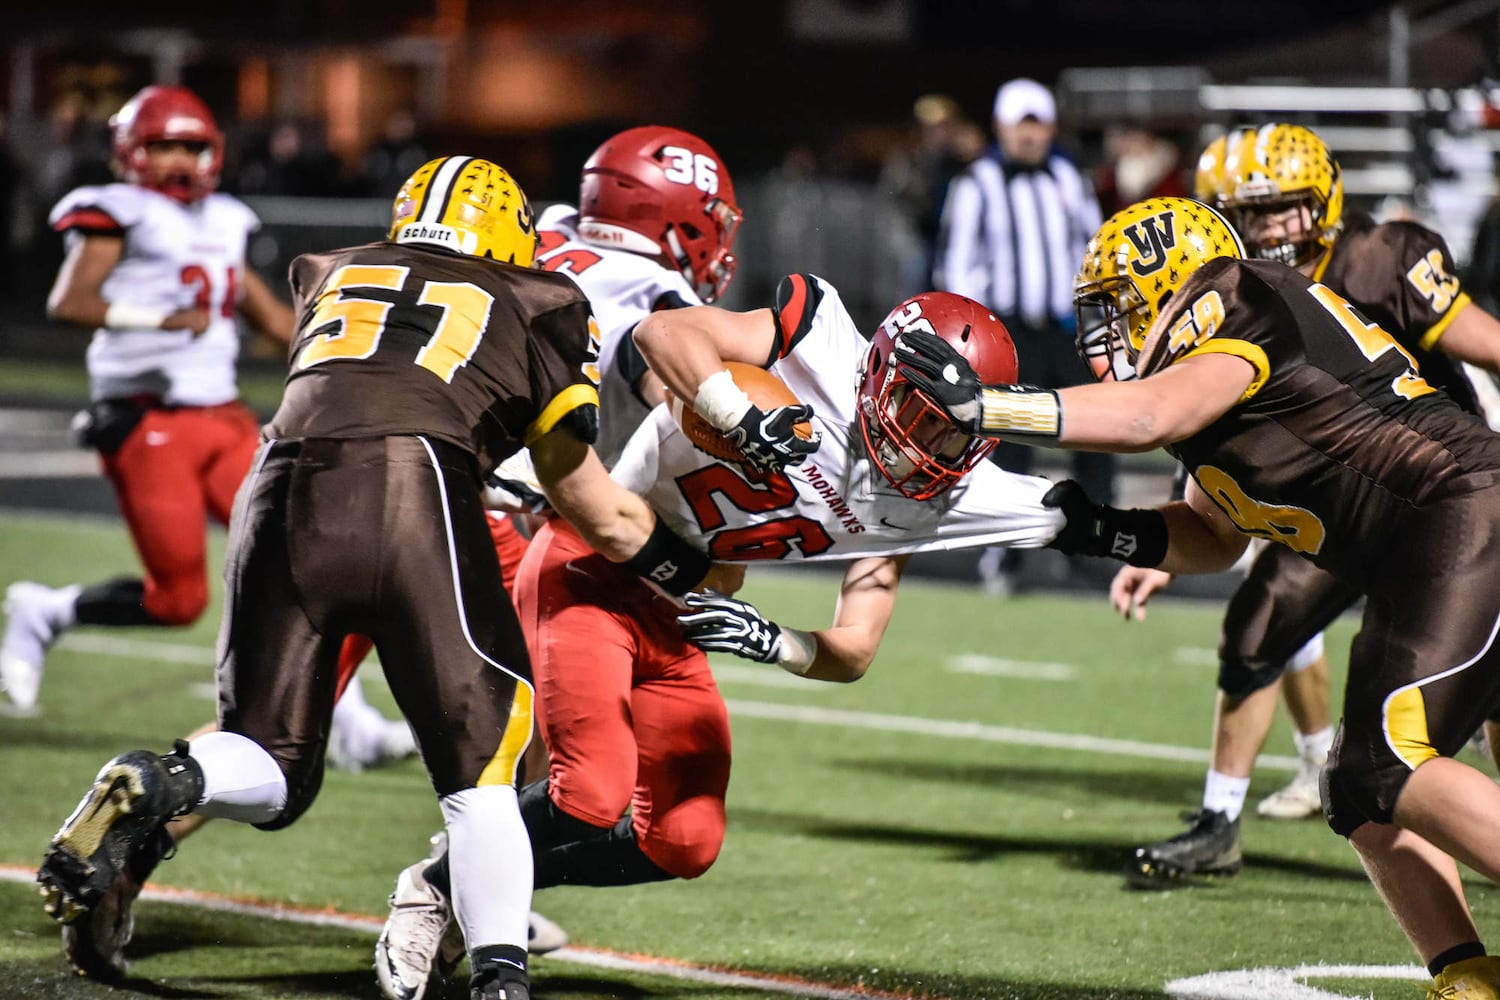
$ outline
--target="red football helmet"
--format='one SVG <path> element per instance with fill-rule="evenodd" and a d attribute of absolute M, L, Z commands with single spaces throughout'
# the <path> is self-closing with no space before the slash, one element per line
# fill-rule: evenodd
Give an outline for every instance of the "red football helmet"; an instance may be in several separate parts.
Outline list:
<path fill-rule="evenodd" d="M 1018 370 L 1016 350 L 1007 329 L 991 311 L 971 299 L 953 293 L 933 291 L 920 294 L 896 306 L 877 328 L 859 373 L 858 408 L 860 428 L 871 460 L 900 493 L 915 500 L 928 500 L 949 490 L 988 456 L 998 441 L 966 434 L 954 425 L 947 413 L 900 375 L 893 357 L 896 341 L 908 330 L 922 330 L 939 336 L 965 358 L 984 385 L 1016 383 Z"/>
<path fill-rule="evenodd" d="M 197 95 L 184 87 L 155 85 L 139 90 L 110 120 L 115 171 L 123 180 L 155 190 L 186 204 L 201 198 L 216 188 L 223 160 L 224 140 L 211 112 Z M 156 142 L 182 142 L 203 145 L 190 172 L 160 172 L 153 169 L 147 158 L 147 145 Z"/>
<path fill-rule="evenodd" d="M 589 158 L 583 167 L 579 203 L 579 237 L 591 243 L 663 257 L 682 272 L 704 302 L 713 302 L 723 293 L 734 273 L 736 261 L 731 249 L 742 214 L 736 203 L 731 179 L 719 156 L 705 141 L 690 133 L 669 127 L 645 126 L 624 131 L 607 140 Z"/>

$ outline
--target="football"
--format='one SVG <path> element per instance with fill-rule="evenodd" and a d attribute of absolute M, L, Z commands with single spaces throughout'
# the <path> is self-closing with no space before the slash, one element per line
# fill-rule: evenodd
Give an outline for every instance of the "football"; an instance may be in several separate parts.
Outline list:
<path fill-rule="evenodd" d="M 730 441 L 689 405 L 685 404 L 668 390 L 665 397 L 671 415 L 686 437 L 699 449 L 719 459 L 738 463 L 742 456 Z M 764 369 L 749 364 L 726 361 L 725 366 L 730 372 L 737 386 L 747 394 L 754 405 L 764 411 L 799 403 L 798 399 L 778 376 Z M 812 436 L 811 423 L 804 421 L 793 428 L 803 440 Z"/>

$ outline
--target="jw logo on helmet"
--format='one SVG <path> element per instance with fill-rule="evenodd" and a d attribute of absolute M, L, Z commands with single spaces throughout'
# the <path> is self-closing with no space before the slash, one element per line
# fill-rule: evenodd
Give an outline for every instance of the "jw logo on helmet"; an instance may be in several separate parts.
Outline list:
<path fill-rule="evenodd" d="M 1176 246 L 1176 236 L 1173 224 L 1174 210 L 1167 210 L 1125 227 L 1123 233 L 1135 247 L 1138 257 L 1129 265 L 1135 274 L 1142 277 L 1155 273 L 1167 264 L 1168 257 L 1167 252 Z"/>

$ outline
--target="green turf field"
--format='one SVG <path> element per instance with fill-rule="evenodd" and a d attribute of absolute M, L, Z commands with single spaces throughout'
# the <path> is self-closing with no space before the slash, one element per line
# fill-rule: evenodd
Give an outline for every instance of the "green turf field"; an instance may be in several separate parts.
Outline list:
<path fill-rule="evenodd" d="M 966 588 L 911 583 L 873 670 L 854 686 L 821 685 L 741 661 L 717 663 L 735 727 L 728 839 L 719 862 L 702 880 L 625 889 L 554 889 L 537 895 L 535 906 L 568 928 L 584 959 L 602 952 L 670 958 L 696 966 L 913 995 L 966 998 L 1421 997 L 1421 983 L 1351 968 L 1293 983 L 1168 993 L 1170 981 L 1260 967 L 1413 965 L 1414 957 L 1362 874 L 1351 850 L 1317 821 L 1286 824 L 1255 819 L 1252 802 L 1286 781 L 1290 740 L 1281 721 L 1267 750 L 1281 759 L 1257 775 L 1244 831 L 1248 868 L 1222 885 L 1159 894 L 1126 890 L 1120 872 L 1132 846 L 1179 830 L 1178 811 L 1197 806 L 1209 725 L 1217 606 L 1157 600 L 1145 625 L 1123 624 L 1097 599 L 1028 595 L 998 603 Z M 106 758 L 139 745 L 161 750 L 209 717 L 214 613 L 189 630 L 73 632 L 51 655 L 38 719 L 0 718 L 0 861 L 13 877 L 0 883 L 0 997 L 374 997 L 370 930 L 307 926 L 165 902 L 139 904 L 132 981 L 116 991 L 71 976 L 25 873 Z M 418 763 L 357 775 L 330 773 L 314 809 L 291 829 L 273 835 L 221 822 L 210 826 L 157 871 L 154 882 L 219 896 L 381 917 L 397 871 L 422 856 L 439 814 Z M 0 517 L 0 586 L 22 576 L 57 585 L 133 569 L 128 538 L 113 522 Z M 534 961 L 539 998 L 736 998 L 771 995 L 769 987 L 724 985 L 574 962 L 563 955 Z M 803 627 L 824 624 L 833 607 L 833 578 L 821 575 L 752 575 L 746 593 L 772 615 Z M 1483 927 L 1497 925 L 1495 893 L 1471 879 L 1471 899 Z M 1329 639 L 1337 678 L 1354 622 L 1344 620 Z M 375 669 L 366 669 L 368 695 L 389 712 L 392 701 Z M 428 995 L 447 1000 L 468 995 L 457 983 Z"/>

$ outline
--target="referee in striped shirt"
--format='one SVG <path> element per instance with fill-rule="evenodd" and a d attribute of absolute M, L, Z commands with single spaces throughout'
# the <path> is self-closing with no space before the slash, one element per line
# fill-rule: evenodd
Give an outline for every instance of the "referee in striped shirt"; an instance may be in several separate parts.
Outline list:
<path fill-rule="evenodd" d="M 1054 389 L 1094 381 L 1074 347 L 1073 281 L 1088 241 L 1102 222 L 1100 207 L 1090 183 L 1071 160 L 1055 147 L 1056 107 L 1052 92 L 1035 80 L 1018 77 L 1000 86 L 994 102 L 993 123 L 998 141 L 949 184 L 936 249 L 935 286 L 983 302 L 1001 318 L 1016 342 L 1022 379 L 1031 384 Z M 1107 453 L 1071 452 L 1073 476 L 1097 502 L 1113 502 L 1116 456 Z M 987 549 L 980 561 L 980 577 L 992 592 L 1009 593 L 1020 550 Z M 1031 473 L 1035 456 L 1031 447 L 1001 442 L 994 460 L 1009 471 Z"/>

